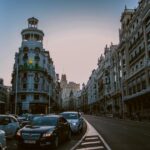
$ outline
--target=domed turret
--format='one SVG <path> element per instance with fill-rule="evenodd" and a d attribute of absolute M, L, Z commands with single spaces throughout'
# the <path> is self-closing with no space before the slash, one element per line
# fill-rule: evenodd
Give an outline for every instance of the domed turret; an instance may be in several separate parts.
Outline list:
<path fill-rule="evenodd" d="M 33 17 L 31 18 L 29 18 L 28 21 L 28 25 L 29 29 L 31 27 L 37 28 L 38 23 L 38 19 L 37 19 Z"/>
<path fill-rule="evenodd" d="M 38 29 L 38 19 L 37 19 L 33 17 L 31 18 L 29 18 L 28 21 L 28 28 L 23 30 L 22 29 L 21 35 L 22 33 L 22 40 L 25 41 L 35 41 L 42 42 L 43 41 L 43 37 L 44 35 L 43 31 Z"/>

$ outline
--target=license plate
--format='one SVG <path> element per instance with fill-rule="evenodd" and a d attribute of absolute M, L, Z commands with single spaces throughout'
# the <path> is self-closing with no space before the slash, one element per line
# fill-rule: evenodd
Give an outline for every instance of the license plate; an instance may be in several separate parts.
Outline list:
<path fill-rule="evenodd" d="M 35 142 L 37 141 L 29 140 L 25 140 L 24 143 L 33 144 L 37 143 Z"/>

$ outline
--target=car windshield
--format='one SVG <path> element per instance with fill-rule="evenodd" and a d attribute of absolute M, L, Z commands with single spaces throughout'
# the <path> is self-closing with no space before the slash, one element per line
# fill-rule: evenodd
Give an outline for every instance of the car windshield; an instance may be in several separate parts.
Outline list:
<path fill-rule="evenodd" d="M 9 118 L 7 117 L 0 116 L 0 125 L 3 125 L 8 123 L 9 122 Z"/>
<path fill-rule="evenodd" d="M 57 117 L 35 117 L 34 119 L 33 117 L 32 124 L 32 125 L 37 126 L 56 126 L 58 118 L 57 120 Z"/>
<path fill-rule="evenodd" d="M 78 114 L 76 113 L 62 113 L 61 115 L 66 119 L 78 119 Z"/>

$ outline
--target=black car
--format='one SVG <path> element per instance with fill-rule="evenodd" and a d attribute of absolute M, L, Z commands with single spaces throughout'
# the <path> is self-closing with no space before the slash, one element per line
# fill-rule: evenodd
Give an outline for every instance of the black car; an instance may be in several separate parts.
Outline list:
<path fill-rule="evenodd" d="M 17 141 L 18 149 L 22 149 L 25 146 L 38 146 L 42 147 L 47 146 L 45 147 L 52 146 L 56 148 L 57 148 L 60 142 L 61 143 L 63 141 L 71 138 L 71 132 L 69 124 L 64 117 L 63 117 L 59 115 L 50 115 L 46 116 L 42 116 L 36 117 L 32 120 L 31 125 L 27 125 L 18 131 L 16 137 Z"/>

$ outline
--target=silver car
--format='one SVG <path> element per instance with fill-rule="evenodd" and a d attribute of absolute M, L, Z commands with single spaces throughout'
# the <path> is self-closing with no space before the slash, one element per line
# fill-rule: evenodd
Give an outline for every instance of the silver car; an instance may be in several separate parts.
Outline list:
<path fill-rule="evenodd" d="M 82 131 L 83 127 L 83 119 L 80 113 L 78 112 L 70 111 L 66 111 L 68 112 L 62 112 L 61 114 L 70 124 L 71 131 L 74 133 L 78 133 L 76 132 Z"/>
<path fill-rule="evenodd" d="M 7 138 L 11 138 L 15 136 L 17 132 L 20 127 L 19 123 L 16 118 L 10 115 L 0 115 L 0 129 L 6 132 L 5 133 L 5 134 Z"/>
<path fill-rule="evenodd" d="M 0 130 L 0 150 L 6 150 L 7 146 L 6 148 L 6 141 L 5 132 L 2 130 Z"/>

